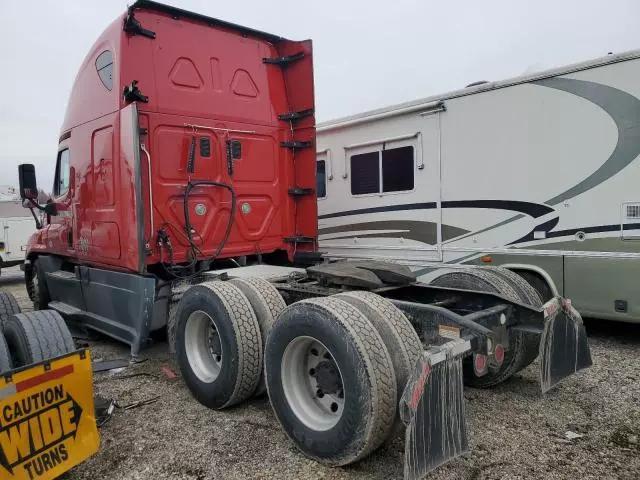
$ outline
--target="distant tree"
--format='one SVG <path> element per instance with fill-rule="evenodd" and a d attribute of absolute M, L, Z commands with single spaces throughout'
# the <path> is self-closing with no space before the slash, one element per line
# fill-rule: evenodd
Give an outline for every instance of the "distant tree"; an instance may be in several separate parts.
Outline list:
<path fill-rule="evenodd" d="M 47 193 L 43 190 L 42 189 L 38 189 L 38 195 L 37 202 L 40 204 L 45 204 L 51 197 L 51 195 Z"/>

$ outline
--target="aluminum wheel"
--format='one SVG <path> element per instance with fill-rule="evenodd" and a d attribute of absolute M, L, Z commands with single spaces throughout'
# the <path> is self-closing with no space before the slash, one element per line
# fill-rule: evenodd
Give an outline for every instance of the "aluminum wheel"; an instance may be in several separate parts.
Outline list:
<path fill-rule="evenodd" d="M 345 394 L 342 377 L 338 366 L 326 346 L 314 338 L 306 336 L 294 338 L 287 346 L 282 357 L 281 372 L 281 380 L 284 393 L 292 411 L 306 426 L 314 430 L 323 431 L 329 430 L 337 424 L 343 414 Z"/>
<path fill-rule="evenodd" d="M 223 356 L 223 350 L 218 331 L 214 321 L 208 314 L 198 309 L 189 315 L 186 323 L 184 340 L 185 344 L 185 352 L 191 368 L 200 381 L 207 383 L 211 383 L 215 381 L 220 374 Z"/>

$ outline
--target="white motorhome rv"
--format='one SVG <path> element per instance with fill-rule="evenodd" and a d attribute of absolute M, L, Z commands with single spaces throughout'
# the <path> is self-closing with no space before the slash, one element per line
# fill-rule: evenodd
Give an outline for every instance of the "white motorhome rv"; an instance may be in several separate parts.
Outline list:
<path fill-rule="evenodd" d="M 410 264 L 427 280 L 430 264 L 477 264 L 504 265 L 520 273 L 546 296 L 554 290 L 571 299 L 583 315 L 640 323 L 640 50 L 503 81 L 477 84 L 461 90 L 337 120 L 318 125 L 317 148 L 320 250 L 331 258 L 363 258 L 390 259 Z"/>
<path fill-rule="evenodd" d="M 24 262 L 25 258 L 25 248 L 29 237 L 35 230 L 34 219 L 22 205 L 20 201 L 0 201 L 0 269 L 18 265 Z"/>

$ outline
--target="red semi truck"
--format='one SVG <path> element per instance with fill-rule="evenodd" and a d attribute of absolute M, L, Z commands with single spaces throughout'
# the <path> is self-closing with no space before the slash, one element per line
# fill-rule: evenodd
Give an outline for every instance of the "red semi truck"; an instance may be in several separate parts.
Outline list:
<path fill-rule="evenodd" d="M 542 389 L 546 391 L 562 379 L 592 364 L 581 318 L 564 298 L 544 298 L 516 273 L 500 268 L 442 269 L 430 285 L 420 284 L 405 266 L 378 262 L 323 262 L 317 247 L 317 213 L 315 187 L 315 134 L 312 48 L 310 41 L 297 42 L 150 1 L 138 0 L 99 37 L 80 68 L 70 98 L 58 145 L 53 201 L 38 206 L 34 166 L 20 165 L 20 192 L 26 206 L 43 211 L 47 220 L 31 238 L 26 252 L 25 281 L 35 309 L 49 309 L 131 345 L 132 355 L 137 355 L 152 331 L 167 328 L 186 384 L 199 401 L 212 408 L 225 408 L 265 391 L 284 430 L 305 455 L 331 465 L 346 465 L 366 456 L 406 425 L 406 478 L 415 478 L 468 450 L 462 384 L 488 388 L 505 380 L 540 356 Z"/>

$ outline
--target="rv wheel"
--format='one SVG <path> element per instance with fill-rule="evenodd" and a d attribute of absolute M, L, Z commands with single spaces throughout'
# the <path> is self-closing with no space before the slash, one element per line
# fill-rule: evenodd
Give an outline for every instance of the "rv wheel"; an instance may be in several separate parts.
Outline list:
<path fill-rule="evenodd" d="M 20 313 L 21 310 L 13 294 L 6 292 L 0 292 L 0 334 L 4 329 L 4 325 L 8 320 L 10 316 L 16 313 Z"/>
<path fill-rule="evenodd" d="M 265 355 L 266 384 L 272 407 L 285 432 L 306 456 L 329 465 L 345 465 L 363 458 L 380 446 L 389 435 L 396 415 L 397 396 L 395 375 L 390 355 L 381 337 L 365 315 L 349 303 L 334 296 L 304 300 L 288 306 L 278 317 L 267 340 Z"/>
<path fill-rule="evenodd" d="M 371 292 L 363 291 L 353 291 L 339 294 L 334 296 L 354 306 L 369 319 L 376 329 L 389 352 L 394 352 L 391 357 L 396 379 L 397 394 L 396 405 L 399 403 L 405 387 L 420 355 L 423 350 L 422 344 L 415 330 L 402 311 L 386 298 Z M 394 431 L 391 436 L 394 437 L 398 429 L 403 425 L 399 415 L 397 414 Z"/>
<path fill-rule="evenodd" d="M 30 312 L 14 314 L 6 321 L 4 336 L 11 352 L 14 367 L 19 367 L 33 363 L 48 360 L 75 350 L 75 344 L 68 328 L 59 313 L 51 310 L 41 310 Z"/>
<path fill-rule="evenodd" d="M 523 333 L 509 330 L 509 350 L 505 351 L 503 363 L 498 370 L 489 370 L 484 376 L 477 376 L 474 371 L 473 358 L 469 356 L 463 360 L 463 375 L 465 384 L 473 387 L 486 388 L 494 386 L 503 382 L 520 370 L 526 358 L 525 337 Z M 508 282 L 490 271 L 482 268 L 474 268 L 472 269 L 447 272 L 431 281 L 431 285 L 453 288 L 458 288 L 495 293 L 518 302 L 521 302 L 520 296 Z"/>
<path fill-rule="evenodd" d="M 238 287 L 245 295 L 249 301 L 255 314 L 260 328 L 264 351 L 264 346 L 273 324 L 280 312 L 286 308 L 286 304 L 277 289 L 269 282 L 261 278 L 235 278 L 228 282 Z M 254 394 L 257 396 L 266 393 L 266 386 L 264 378 L 264 372 L 262 371 L 259 383 Z"/>
<path fill-rule="evenodd" d="M 262 341 L 258 322 L 249 301 L 239 288 L 227 282 L 219 281 L 210 281 L 189 287 L 183 295 L 176 312 L 176 351 L 181 372 L 185 382 L 196 399 L 207 407 L 218 409 L 229 407 L 250 397 L 256 389 L 262 370 Z"/>

